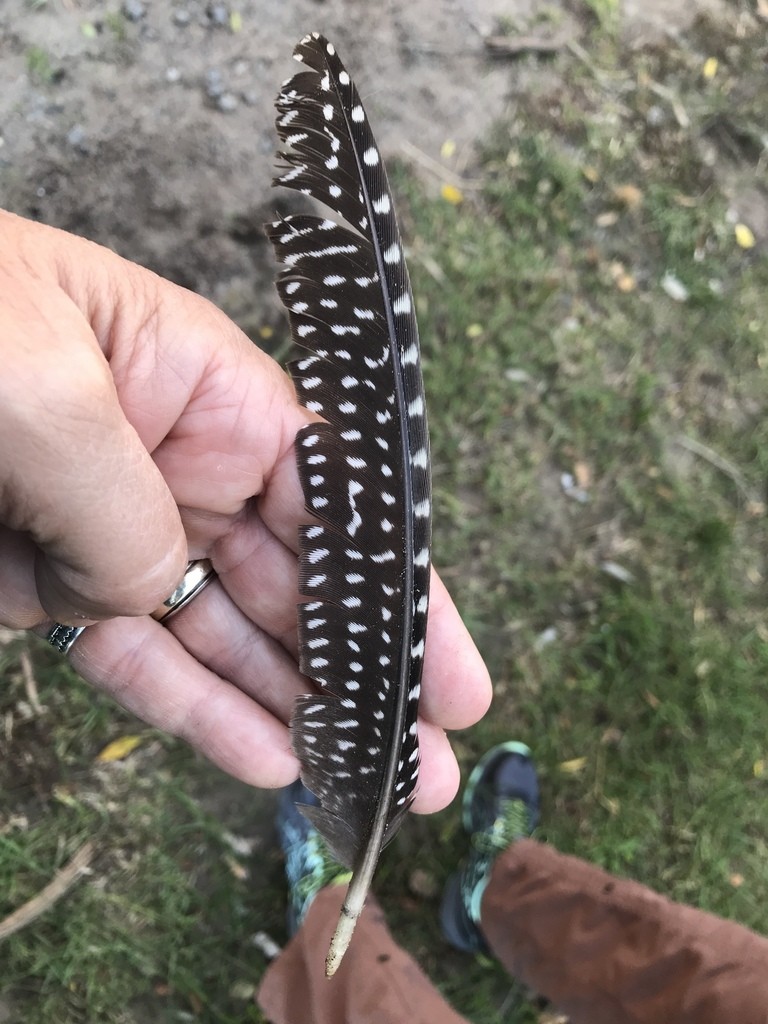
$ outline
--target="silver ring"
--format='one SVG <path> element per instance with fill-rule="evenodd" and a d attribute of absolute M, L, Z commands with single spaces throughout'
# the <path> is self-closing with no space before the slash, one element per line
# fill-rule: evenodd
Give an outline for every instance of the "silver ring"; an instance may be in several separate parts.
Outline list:
<path fill-rule="evenodd" d="M 166 623 L 194 599 L 215 578 L 216 574 L 210 559 L 202 559 L 189 562 L 183 578 L 177 587 L 161 606 L 151 613 L 153 618 L 162 623 Z"/>
<path fill-rule="evenodd" d="M 165 623 L 189 603 L 215 578 L 216 574 L 209 559 L 201 559 L 189 562 L 181 582 L 165 602 L 150 615 L 158 621 Z M 62 654 L 68 654 L 74 644 L 86 627 L 77 627 L 55 622 L 45 637 L 47 642 Z"/>
<path fill-rule="evenodd" d="M 51 628 L 45 638 L 48 643 L 61 653 L 66 654 L 69 652 L 75 642 L 86 627 L 76 627 L 59 623 L 55 623 Z"/>

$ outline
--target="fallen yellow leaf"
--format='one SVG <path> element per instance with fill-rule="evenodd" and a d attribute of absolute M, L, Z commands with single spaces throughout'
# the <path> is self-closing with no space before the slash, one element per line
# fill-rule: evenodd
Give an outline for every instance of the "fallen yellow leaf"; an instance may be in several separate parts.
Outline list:
<path fill-rule="evenodd" d="M 588 181 L 593 184 L 597 182 L 600 178 L 600 174 L 597 168 L 591 165 L 584 165 L 582 168 L 582 173 L 587 180 Z"/>
<path fill-rule="evenodd" d="M 242 14 L 238 11 L 232 11 L 229 18 L 229 26 L 232 33 L 239 33 L 242 29 Z"/>
<path fill-rule="evenodd" d="M 103 748 L 97 756 L 96 760 L 100 762 L 111 762 L 123 759 L 129 755 L 142 741 L 142 737 L 138 735 L 126 735 L 113 741 Z"/>
<path fill-rule="evenodd" d="M 702 72 L 704 79 L 711 80 L 716 75 L 719 65 L 718 59 L 714 57 L 708 57 L 703 66 Z"/>
<path fill-rule="evenodd" d="M 754 762 L 753 767 L 753 774 L 755 778 L 761 778 L 764 776 L 766 768 L 765 759 L 759 759 Z"/>
<path fill-rule="evenodd" d="M 737 243 L 741 248 L 750 249 L 754 246 L 756 242 L 755 237 L 751 229 L 746 225 L 742 223 L 735 224 L 734 231 Z"/>
<path fill-rule="evenodd" d="M 475 339 L 479 337 L 483 334 L 483 326 L 477 323 L 471 323 L 466 329 L 466 334 L 467 338 L 471 339 Z"/>
<path fill-rule="evenodd" d="M 456 145 L 455 141 L 451 139 L 446 139 L 441 146 L 440 154 L 443 159 L 449 159 L 456 153 Z"/>
<path fill-rule="evenodd" d="M 458 205 L 463 201 L 464 197 L 460 189 L 450 184 L 446 183 L 441 186 L 441 197 L 453 205 Z"/>
<path fill-rule="evenodd" d="M 579 774 L 585 767 L 587 763 L 587 757 L 578 757 L 573 759 L 560 763 L 559 767 L 564 773 L 574 775 Z"/>

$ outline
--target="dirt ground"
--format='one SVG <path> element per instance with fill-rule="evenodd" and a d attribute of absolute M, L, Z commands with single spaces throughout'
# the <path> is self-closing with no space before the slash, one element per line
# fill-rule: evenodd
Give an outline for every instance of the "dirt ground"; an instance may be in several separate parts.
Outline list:
<path fill-rule="evenodd" d="M 8 209 L 85 235 L 215 300 L 253 336 L 280 317 L 272 287 L 272 261 L 264 243 L 262 223 L 272 217 L 281 198 L 269 190 L 275 147 L 272 100 L 281 81 L 292 72 L 291 50 L 303 33 L 319 28 L 334 41 L 357 81 L 385 152 L 418 161 L 440 161 L 441 145 L 450 138 L 457 146 L 450 167 L 460 172 L 471 164 L 473 146 L 521 90 L 538 88 L 552 71 L 548 59 L 529 54 L 513 61 L 491 58 L 485 40 L 497 32 L 577 43 L 588 17 L 587 4 L 561 2 L 545 5 L 529 0 L 392 0 L 374 4 L 359 0 L 243 0 L 233 3 L 179 0 L 10 0 L 0 6 L 0 50 L 3 54 L 0 104 L 0 201 Z M 623 30 L 639 38 L 683 28 L 698 7 L 712 7 L 718 0 L 670 5 L 659 0 L 625 0 Z"/>

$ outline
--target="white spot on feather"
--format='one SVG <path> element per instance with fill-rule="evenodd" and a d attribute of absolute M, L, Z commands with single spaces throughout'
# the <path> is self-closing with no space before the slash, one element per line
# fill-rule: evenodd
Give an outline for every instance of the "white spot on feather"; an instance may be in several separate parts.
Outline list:
<path fill-rule="evenodd" d="M 429 563 L 429 547 L 424 547 L 414 559 L 414 565 L 421 567 L 426 567 Z"/>
<path fill-rule="evenodd" d="M 399 245 L 396 243 L 392 243 L 385 251 L 383 255 L 384 262 L 390 265 L 397 263 L 401 257 L 401 251 Z"/>

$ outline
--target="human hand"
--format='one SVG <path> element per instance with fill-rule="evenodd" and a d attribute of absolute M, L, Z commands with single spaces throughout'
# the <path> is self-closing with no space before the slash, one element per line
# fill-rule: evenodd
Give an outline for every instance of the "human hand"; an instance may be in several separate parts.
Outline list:
<path fill-rule="evenodd" d="M 47 633 L 52 621 L 89 626 L 71 649 L 70 661 L 79 673 L 149 723 L 184 738 L 224 770 L 254 786 L 273 787 L 289 784 L 298 773 L 287 726 L 295 697 L 312 686 L 297 668 L 297 526 L 306 519 L 292 446 L 296 431 L 312 417 L 297 402 L 288 376 L 212 304 L 88 241 L 0 212 L 0 624 Z M 487 671 L 442 583 L 433 577 L 420 718 L 422 769 L 414 810 L 435 811 L 452 799 L 458 784 L 458 768 L 443 730 L 469 726 L 482 716 L 491 697 Z M 189 558 L 210 558 L 219 577 L 165 627 L 149 616 L 178 584 Z"/>

